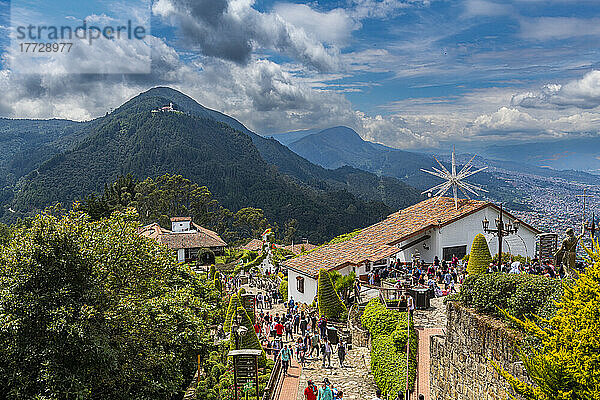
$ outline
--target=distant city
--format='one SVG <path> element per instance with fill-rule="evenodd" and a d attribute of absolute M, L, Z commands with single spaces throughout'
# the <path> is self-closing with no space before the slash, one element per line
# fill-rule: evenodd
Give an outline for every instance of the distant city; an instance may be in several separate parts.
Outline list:
<path fill-rule="evenodd" d="M 515 187 L 515 191 L 523 195 L 522 202 L 531 208 L 527 211 L 519 210 L 509 210 L 515 215 L 545 232 L 559 233 L 559 241 L 566 229 L 570 227 L 575 230 L 576 235 L 580 235 L 584 212 L 584 202 L 582 196 L 586 188 L 585 213 L 587 223 L 591 223 L 592 216 L 595 212 L 597 222 L 600 217 L 600 186 L 595 186 L 553 177 L 548 177 L 495 167 L 489 167 L 488 171 L 496 174 L 497 178 Z M 589 247 L 591 243 L 589 233 L 582 242 Z"/>

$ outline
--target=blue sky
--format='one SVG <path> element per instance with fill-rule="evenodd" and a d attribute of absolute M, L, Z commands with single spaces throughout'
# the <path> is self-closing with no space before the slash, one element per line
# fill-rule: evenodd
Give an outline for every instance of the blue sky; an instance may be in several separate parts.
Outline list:
<path fill-rule="evenodd" d="M 11 70 L 10 23 L 10 3 L 2 0 L 0 6 L 2 61 L 0 88 L 8 94 L 0 101 L 0 115 L 12 117 L 53 117 L 88 119 L 102 114 L 143 90 L 162 84 L 182 90 L 204 105 L 232 115 L 260 134 L 343 125 L 356 129 L 364 138 L 400 148 L 434 148 L 453 143 L 480 143 L 543 140 L 584 135 L 597 135 L 600 124 L 600 59 L 597 44 L 600 37 L 600 1 L 538 0 L 491 1 L 483 0 L 349 0 L 331 1 L 211 0 L 157 0 L 146 3 L 152 14 L 152 36 L 145 42 L 152 52 L 152 72 L 145 74 L 81 74 L 82 59 L 41 63 L 41 69 L 55 73 L 24 74 Z M 95 47 L 81 57 L 89 62 L 127 64 L 114 54 L 137 55 L 139 50 L 128 47 L 123 52 Z M 119 2 L 104 0 L 81 13 L 109 14 L 119 7 Z M 67 13 L 69 2 L 56 1 L 56 14 Z"/>

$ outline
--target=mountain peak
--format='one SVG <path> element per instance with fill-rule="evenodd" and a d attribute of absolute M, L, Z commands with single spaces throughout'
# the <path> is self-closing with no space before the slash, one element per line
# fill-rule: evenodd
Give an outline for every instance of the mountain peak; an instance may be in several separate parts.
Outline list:
<path fill-rule="evenodd" d="M 363 142 L 363 140 L 357 132 L 351 128 L 344 126 L 335 126 L 337 127 L 328 128 L 321 131 L 313 135 L 322 137 L 326 137 L 330 139 L 338 139 L 358 141 Z"/>

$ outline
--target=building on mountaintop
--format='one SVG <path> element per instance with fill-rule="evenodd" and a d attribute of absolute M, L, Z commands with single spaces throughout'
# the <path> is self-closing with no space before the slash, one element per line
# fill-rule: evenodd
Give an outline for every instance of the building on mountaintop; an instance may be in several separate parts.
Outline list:
<path fill-rule="evenodd" d="M 406 263 L 411 262 L 414 254 L 427 263 L 431 263 L 436 255 L 441 259 L 450 260 L 455 254 L 459 259 L 470 252 L 470 247 L 475 236 L 482 231 L 482 220 L 494 221 L 499 215 L 500 208 L 493 203 L 475 200 L 459 199 L 456 208 L 454 198 L 442 197 L 428 199 L 392 214 L 382 221 L 365 228 L 356 235 L 345 241 L 320 247 L 309 253 L 284 261 L 283 265 L 288 268 L 288 296 L 299 302 L 311 303 L 317 292 L 317 278 L 320 269 L 335 270 L 344 275 L 354 272 L 363 278 L 374 269 L 385 267 L 395 260 Z M 536 246 L 536 235 L 542 232 L 523 221 L 517 234 L 504 237 L 503 248 L 512 254 L 534 257 Z M 497 249 L 497 238 L 487 234 L 486 239 L 493 255 Z M 512 223 L 518 218 L 504 211 L 504 221 Z"/>
<path fill-rule="evenodd" d="M 165 106 L 152 110 L 152 113 L 167 112 L 174 112 L 176 111 L 174 107 L 173 108 L 173 103 L 169 103 L 169 105 L 167 106 Z"/>
<path fill-rule="evenodd" d="M 199 261 L 209 263 L 209 259 L 198 259 L 204 249 L 210 250 L 215 255 L 222 255 L 227 244 L 217 233 L 193 223 L 191 217 L 173 217 L 171 220 L 171 230 L 164 229 L 159 224 L 155 223 L 140 228 L 139 233 L 144 236 L 154 239 L 160 243 L 177 252 L 177 261 L 182 262 Z"/>

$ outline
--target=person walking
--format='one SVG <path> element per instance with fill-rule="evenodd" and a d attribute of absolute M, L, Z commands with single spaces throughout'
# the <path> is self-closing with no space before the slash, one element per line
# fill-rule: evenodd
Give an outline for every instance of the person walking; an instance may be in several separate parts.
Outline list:
<path fill-rule="evenodd" d="M 407 300 L 407 306 L 409 313 L 409 314 L 412 319 L 415 308 L 415 304 L 414 299 L 412 296 L 408 295 Z"/>
<path fill-rule="evenodd" d="M 304 337 L 306 334 L 308 323 L 308 322 L 305 316 L 304 318 L 301 319 L 299 325 L 302 337 Z"/>
<path fill-rule="evenodd" d="M 321 388 L 319 389 L 318 394 L 318 400 L 334 400 L 333 395 L 328 378 L 323 379 L 323 384 Z"/>
<path fill-rule="evenodd" d="M 290 319 L 289 317 L 285 323 L 286 342 L 287 341 L 293 341 L 293 333 L 292 331 L 293 327 L 293 323 L 291 317 Z"/>
<path fill-rule="evenodd" d="M 311 347 L 309 355 L 309 357 L 312 357 L 313 351 L 316 350 L 316 358 L 320 357 L 319 356 L 319 345 L 320 339 L 319 335 L 316 331 L 312 333 L 311 340 Z"/>
<path fill-rule="evenodd" d="M 308 382 L 307 386 L 304 391 L 304 400 L 317 400 L 318 390 L 318 389 L 312 380 L 308 380 Z"/>
<path fill-rule="evenodd" d="M 282 366 L 283 370 L 284 376 L 287 376 L 287 373 L 290 361 L 291 355 L 291 351 L 289 347 L 289 345 L 285 345 L 281 351 L 280 353 L 281 355 Z"/>
<path fill-rule="evenodd" d="M 324 338 L 323 344 L 322 344 L 321 348 L 322 354 L 323 368 L 326 368 L 326 360 L 327 362 L 327 368 L 331 368 L 331 346 L 327 338 Z"/>
<path fill-rule="evenodd" d="M 340 341 L 340 343 L 338 345 L 337 350 L 339 362 L 341 368 L 344 367 L 344 362 L 347 350 L 347 349 L 346 345 L 344 341 Z"/>
<path fill-rule="evenodd" d="M 293 325 L 294 323 L 294 333 L 297 335 L 300 327 L 301 318 L 300 317 L 300 313 L 297 312 L 297 309 L 295 313 L 293 319 L 294 317 Z"/>

